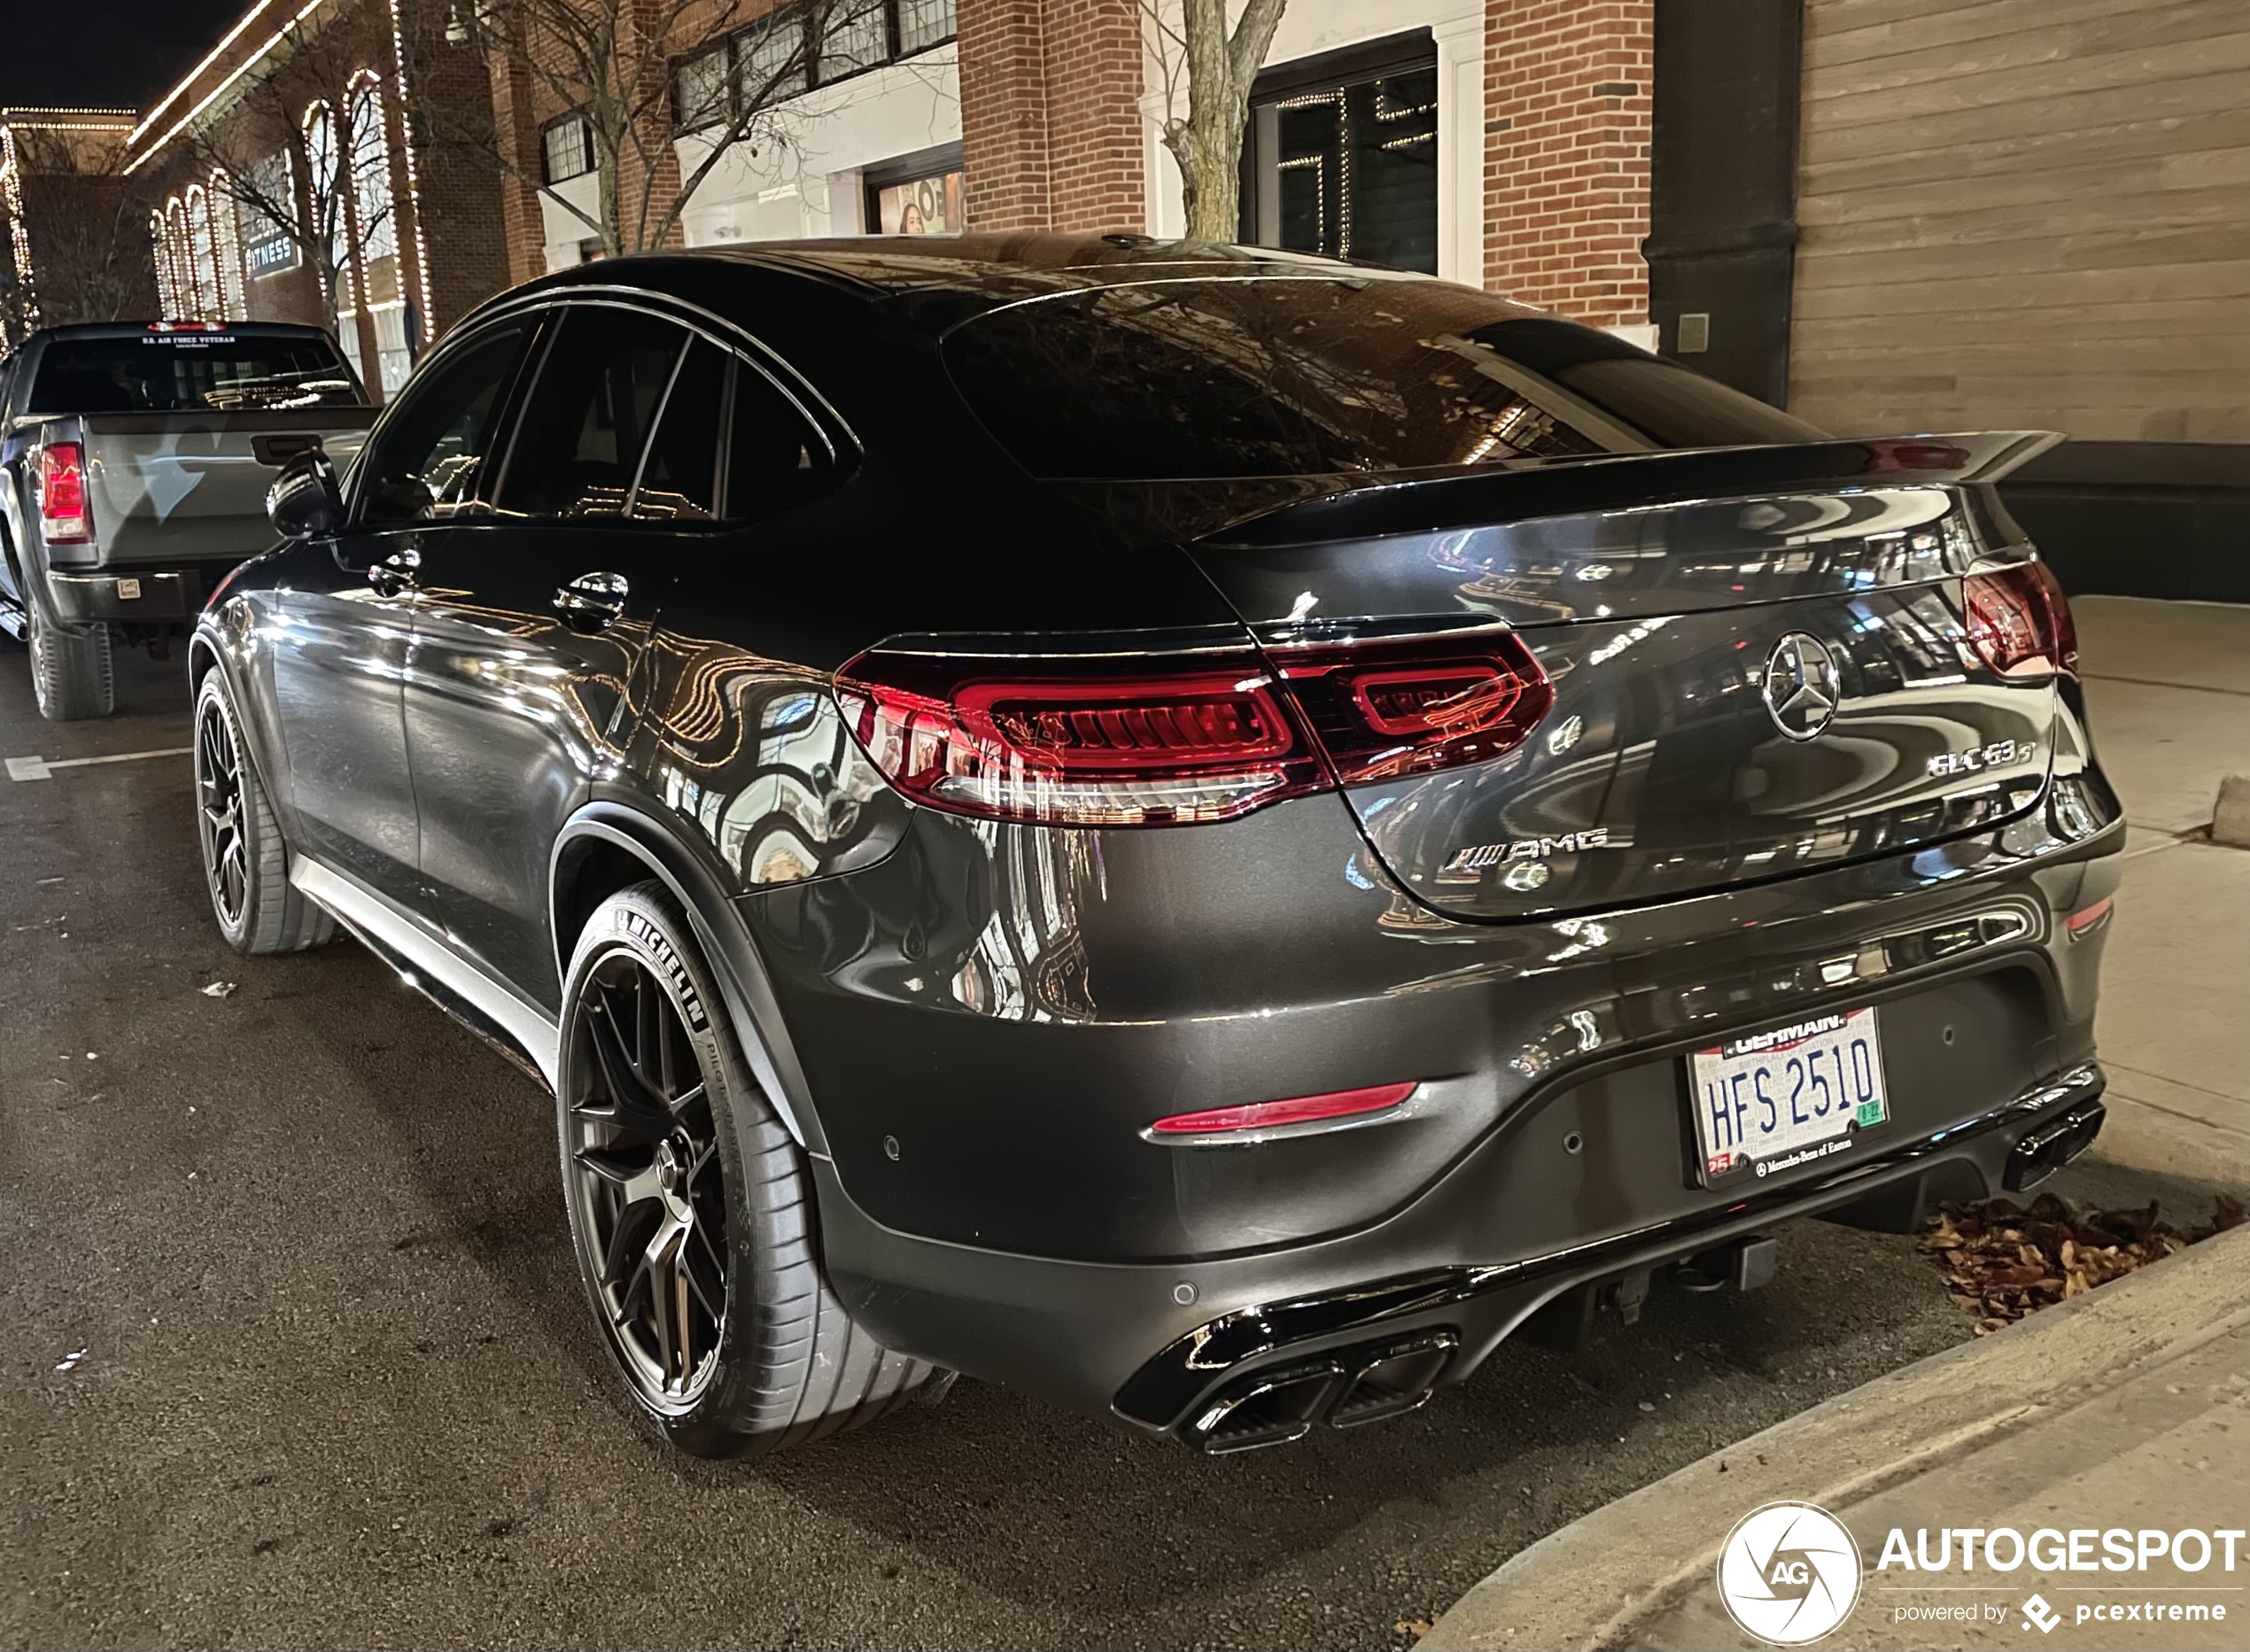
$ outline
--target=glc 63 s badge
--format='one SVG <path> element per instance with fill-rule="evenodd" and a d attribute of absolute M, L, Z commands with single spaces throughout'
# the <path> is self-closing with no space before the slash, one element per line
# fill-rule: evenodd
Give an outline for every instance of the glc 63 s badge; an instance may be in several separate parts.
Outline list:
<path fill-rule="evenodd" d="M 1941 778 L 1973 773 L 2028 762 L 2037 750 L 2036 741 L 2005 739 L 1986 745 L 1943 753 L 1929 758 L 1925 767 L 1928 776 Z"/>

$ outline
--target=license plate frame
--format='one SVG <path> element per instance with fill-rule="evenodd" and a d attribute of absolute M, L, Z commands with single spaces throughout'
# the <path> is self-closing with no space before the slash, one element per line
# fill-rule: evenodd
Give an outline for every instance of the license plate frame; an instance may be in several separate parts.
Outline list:
<path fill-rule="evenodd" d="M 1876 1006 L 1867 1005 L 1812 1016 L 1788 1025 L 1755 1031 L 1690 1053 L 1685 1060 L 1698 1182 L 1705 1187 L 1766 1176 L 1833 1159 L 1892 1119 Z"/>

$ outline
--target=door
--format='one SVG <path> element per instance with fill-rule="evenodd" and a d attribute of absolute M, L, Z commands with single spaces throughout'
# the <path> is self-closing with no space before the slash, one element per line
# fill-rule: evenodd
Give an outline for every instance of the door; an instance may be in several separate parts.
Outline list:
<path fill-rule="evenodd" d="M 286 756 L 287 800 L 306 852 L 400 904 L 415 904 L 418 817 L 407 761 L 400 690 L 407 659 L 420 560 L 434 552 L 476 487 L 506 392 L 529 338 L 528 322 L 503 323 L 451 347 L 416 380 L 383 421 L 357 469 L 351 524 L 336 539 L 297 547 L 275 594 L 273 689 Z"/>
<path fill-rule="evenodd" d="M 404 712 L 420 816 L 420 872 L 436 918 L 495 973 L 541 1004 L 557 1004 L 559 988 L 547 911 L 549 851 L 562 823 L 624 760 L 632 730 L 631 688 L 648 643 L 656 606 L 672 576 L 680 535 L 712 525 L 726 352 L 671 320 L 618 304 L 585 301 L 563 306 L 554 322 L 486 516 L 425 553 Z"/>

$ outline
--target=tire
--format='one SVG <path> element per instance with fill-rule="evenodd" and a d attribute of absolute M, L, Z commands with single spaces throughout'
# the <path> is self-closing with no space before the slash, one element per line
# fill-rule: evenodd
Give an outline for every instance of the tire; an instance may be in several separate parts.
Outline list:
<path fill-rule="evenodd" d="M 573 1244 L 586 1298 L 636 1415 L 661 1439 L 699 1457 L 762 1454 L 865 1424 L 904 1402 L 935 1369 L 884 1349 L 851 1319 L 821 1273 L 811 1183 L 803 1155 L 752 1077 L 681 912 L 662 885 L 648 881 L 614 894 L 594 911 L 578 937 L 564 988 L 557 1096 L 561 1166 Z"/>
<path fill-rule="evenodd" d="M 81 720 L 109 716 L 114 708 L 114 680 L 111 632 L 106 625 L 96 624 L 79 636 L 52 627 L 40 616 L 35 605 L 29 615 L 28 635 L 31 669 L 37 704 L 43 717 L 51 721 Z"/>
<path fill-rule="evenodd" d="M 200 857 L 217 925 L 229 945 L 244 955 L 290 952 L 324 943 L 338 933 L 335 920 L 288 881 L 288 850 L 261 781 L 240 739 L 238 723 L 222 678 L 215 668 L 205 675 L 196 697 L 192 753 Z"/>

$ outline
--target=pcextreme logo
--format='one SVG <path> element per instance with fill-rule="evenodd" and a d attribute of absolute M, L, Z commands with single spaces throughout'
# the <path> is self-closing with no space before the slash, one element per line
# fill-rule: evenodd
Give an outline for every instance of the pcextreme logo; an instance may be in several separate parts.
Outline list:
<path fill-rule="evenodd" d="M 1839 1520 L 1814 1504 L 1777 1501 L 1753 1510 L 1733 1527 L 1722 1548 L 1716 1574 L 1721 1601 L 1735 1623 L 1748 1634 L 1774 1646 L 1805 1646 L 1829 1634 L 1849 1617 L 1859 1596 L 1863 1564 L 1856 1541 Z"/>

